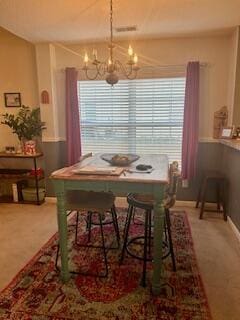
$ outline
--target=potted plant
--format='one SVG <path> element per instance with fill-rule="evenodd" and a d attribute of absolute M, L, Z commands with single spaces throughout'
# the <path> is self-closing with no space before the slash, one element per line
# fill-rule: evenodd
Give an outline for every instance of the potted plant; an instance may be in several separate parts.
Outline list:
<path fill-rule="evenodd" d="M 23 152 L 32 154 L 36 152 L 36 142 L 34 139 L 41 136 L 42 131 L 45 127 L 45 123 L 41 121 L 40 114 L 40 108 L 31 109 L 27 106 L 23 105 L 19 111 L 16 115 L 6 113 L 2 115 L 3 119 L 2 124 L 6 125 L 11 128 L 13 133 L 17 134 L 18 138 L 20 142 L 23 146 Z"/>

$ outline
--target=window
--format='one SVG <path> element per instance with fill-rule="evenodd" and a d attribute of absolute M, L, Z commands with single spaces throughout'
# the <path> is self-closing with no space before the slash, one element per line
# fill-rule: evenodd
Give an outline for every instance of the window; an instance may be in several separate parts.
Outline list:
<path fill-rule="evenodd" d="M 83 152 L 136 153 L 136 154 L 147 153 L 158 154 L 160 153 L 169 155 L 169 161 L 177 160 L 181 163 L 182 134 L 184 105 L 185 83 L 185 78 L 176 78 L 141 79 L 133 80 L 121 80 L 116 86 L 112 87 L 104 81 L 78 81 L 78 87 L 82 144 Z"/>

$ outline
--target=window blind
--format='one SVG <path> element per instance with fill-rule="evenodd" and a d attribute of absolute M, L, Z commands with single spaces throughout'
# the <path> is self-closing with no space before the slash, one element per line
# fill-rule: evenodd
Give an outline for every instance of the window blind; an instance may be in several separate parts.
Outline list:
<path fill-rule="evenodd" d="M 78 95 L 79 101 L 82 148 L 84 153 L 90 152 L 131 153 L 141 154 L 145 153 L 154 154 L 167 154 L 170 161 L 176 160 L 181 162 L 182 135 L 184 104 L 185 86 L 185 77 L 177 78 L 142 79 L 132 80 L 121 80 L 118 84 L 113 87 L 109 86 L 105 81 L 78 81 Z"/>

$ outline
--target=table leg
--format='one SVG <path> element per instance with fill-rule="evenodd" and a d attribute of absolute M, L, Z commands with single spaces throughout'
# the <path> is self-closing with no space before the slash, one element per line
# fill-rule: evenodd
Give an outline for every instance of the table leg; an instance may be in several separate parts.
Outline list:
<path fill-rule="evenodd" d="M 60 191 L 56 192 L 57 200 L 57 217 L 58 221 L 59 241 L 60 248 L 61 264 L 61 278 L 63 282 L 67 282 L 70 278 L 70 275 L 68 265 L 68 260 L 67 235 L 68 237 L 67 228 L 67 215 L 65 207 L 65 196 L 64 192 L 58 192 Z"/>
<path fill-rule="evenodd" d="M 153 263 L 153 271 L 152 288 L 153 294 L 158 295 L 160 294 L 161 289 L 161 285 L 162 257 L 162 248 L 164 225 L 164 216 L 163 195 L 163 190 L 158 190 L 157 194 L 155 193 L 154 217 L 154 241 L 153 258 L 154 256 Z"/>

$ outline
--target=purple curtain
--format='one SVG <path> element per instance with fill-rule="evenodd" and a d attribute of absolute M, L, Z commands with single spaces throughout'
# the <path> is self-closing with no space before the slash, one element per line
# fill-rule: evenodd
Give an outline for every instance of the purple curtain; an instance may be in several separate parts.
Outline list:
<path fill-rule="evenodd" d="M 183 132 L 182 151 L 182 179 L 191 179 L 195 175 L 197 158 L 198 142 L 199 111 L 199 80 L 200 66 L 199 62 L 189 62 L 187 66 L 186 86 L 185 91 L 184 116 Z"/>
<path fill-rule="evenodd" d="M 66 128 L 67 150 L 67 161 L 69 166 L 74 164 L 74 163 L 78 162 L 79 158 L 81 155 L 81 145 L 80 126 L 79 109 L 78 105 L 77 84 L 77 72 L 75 68 L 66 68 Z"/>

